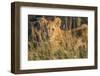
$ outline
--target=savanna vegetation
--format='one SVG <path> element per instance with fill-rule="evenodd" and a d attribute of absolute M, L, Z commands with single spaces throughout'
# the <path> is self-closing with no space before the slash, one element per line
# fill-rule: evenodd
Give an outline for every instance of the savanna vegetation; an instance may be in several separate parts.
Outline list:
<path fill-rule="evenodd" d="M 54 16 L 47 16 L 33 15 L 29 15 L 28 18 L 28 60 L 46 60 L 63 59 L 70 59 L 83 58 L 87 58 L 88 54 L 88 18 L 86 17 L 70 17 Z"/>

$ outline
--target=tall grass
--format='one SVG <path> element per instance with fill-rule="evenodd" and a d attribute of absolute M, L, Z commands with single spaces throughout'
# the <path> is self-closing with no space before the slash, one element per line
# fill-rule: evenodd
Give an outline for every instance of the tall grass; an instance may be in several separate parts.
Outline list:
<path fill-rule="evenodd" d="M 62 37 L 59 36 L 61 35 L 55 36 L 58 37 L 51 42 L 50 43 L 50 39 L 46 37 L 47 36 L 43 33 L 45 32 L 41 32 L 40 34 L 41 38 L 39 42 L 38 42 L 31 38 L 28 42 L 28 60 L 47 60 L 62 59 L 70 59 L 83 58 L 87 58 L 88 52 L 88 45 L 87 47 L 88 43 L 87 32 L 87 27 L 83 28 L 84 27 L 80 27 L 79 29 L 66 31 L 62 31 Z M 34 33 L 33 35 L 35 35 Z M 44 39 L 45 38 L 47 39 Z"/>

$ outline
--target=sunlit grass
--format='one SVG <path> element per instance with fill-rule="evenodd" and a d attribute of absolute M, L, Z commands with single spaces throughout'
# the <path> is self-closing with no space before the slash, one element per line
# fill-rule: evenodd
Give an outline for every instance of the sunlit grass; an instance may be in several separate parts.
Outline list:
<path fill-rule="evenodd" d="M 62 35 L 64 36 L 61 38 L 58 36 L 57 39 L 58 40 L 56 40 L 51 43 L 49 39 L 45 40 L 44 41 L 43 36 L 45 39 L 45 34 L 42 33 L 41 35 L 41 39 L 42 38 L 40 42 L 35 42 L 35 41 L 31 39 L 28 43 L 28 53 L 29 51 L 28 55 L 28 59 L 31 60 L 47 60 L 62 59 L 70 59 L 83 58 L 87 58 L 88 52 L 88 48 L 87 44 L 88 46 L 87 38 L 88 40 L 87 35 L 87 26 L 86 28 L 82 29 L 84 28 L 79 28 L 82 30 L 63 31 Z"/>

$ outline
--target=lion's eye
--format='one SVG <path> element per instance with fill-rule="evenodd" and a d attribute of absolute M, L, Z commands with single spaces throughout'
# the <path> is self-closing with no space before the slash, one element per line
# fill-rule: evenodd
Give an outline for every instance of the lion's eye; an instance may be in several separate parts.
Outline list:
<path fill-rule="evenodd" d="M 52 31 L 54 31 L 54 28 L 52 28 Z"/>

